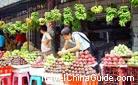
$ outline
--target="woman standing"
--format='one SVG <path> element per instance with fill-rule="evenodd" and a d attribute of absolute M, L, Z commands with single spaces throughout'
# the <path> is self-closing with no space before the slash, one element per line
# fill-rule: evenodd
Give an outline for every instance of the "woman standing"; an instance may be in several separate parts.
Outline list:
<path fill-rule="evenodd" d="M 41 52 L 45 55 L 50 55 L 48 54 L 52 53 L 52 52 L 51 48 L 52 50 L 51 41 L 52 39 L 50 35 L 47 31 L 47 27 L 48 26 L 44 25 L 40 27 L 40 33 L 43 35 L 41 41 Z M 44 56 L 39 56 L 36 60 L 36 62 L 34 62 L 34 66 L 36 64 L 41 64 L 44 58 Z"/>
<path fill-rule="evenodd" d="M 0 30 L 0 50 L 3 51 L 4 49 L 5 43 L 5 39 L 4 34 L 2 30 Z"/>
<path fill-rule="evenodd" d="M 47 53 L 51 51 L 51 41 L 52 39 L 50 35 L 47 31 L 47 29 L 46 25 L 44 25 L 40 27 L 40 33 L 43 35 L 41 41 L 41 51 L 45 53 Z"/>

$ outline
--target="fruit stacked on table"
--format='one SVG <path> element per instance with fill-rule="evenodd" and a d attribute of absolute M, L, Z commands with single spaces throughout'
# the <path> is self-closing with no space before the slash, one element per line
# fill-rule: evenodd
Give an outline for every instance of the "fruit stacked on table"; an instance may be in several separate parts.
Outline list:
<path fill-rule="evenodd" d="M 51 54 L 47 56 L 46 57 L 44 60 L 44 65 L 46 68 L 50 66 L 54 63 L 55 63 L 56 58 L 55 58 L 53 54 Z"/>
<path fill-rule="evenodd" d="M 69 68 L 64 72 L 66 73 L 71 74 L 75 74 L 78 75 L 76 74 L 86 75 L 90 75 L 96 73 L 96 72 L 92 67 L 91 65 L 96 63 L 95 58 L 88 52 L 90 51 L 86 51 L 84 52 L 80 52 L 79 55 L 78 59 L 71 64 Z"/>
<path fill-rule="evenodd" d="M 102 60 L 102 64 L 105 66 L 112 66 L 125 65 L 126 64 L 124 59 L 120 57 L 110 54 L 105 54 L 105 56 Z"/>
<path fill-rule="evenodd" d="M 30 63 L 34 62 L 37 57 L 37 53 L 35 52 L 30 52 L 26 50 L 16 50 L 12 51 L 6 51 L 3 56 L 4 59 L 10 59 L 8 58 L 19 56 L 23 58 L 29 63 Z"/>
<path fill-rule="evenodd" d="M 72 53 L 69 53 L 65 54 L 61 56 L 61 60 L 67 65 L 69 65 L 74 61 L 76 60 L 76 56 Z"/>
<path fill-rule="evenodd" d="M 86 65 L 91 65 L 96 63 L 96 61 L 95 57 L 91 55 L 89 51 L 85 50 L 87 51 L 81 52 L 80 51 L 79 56 L 77 60 L 75 61 L 79 63 L 82 62 L 86 63 Z"/>
<path fill-rule="evenodd" d="M 0 51 L 0 58 L 3 56 L 4 52 L 5 51 Z"/>
<path fill-rule="evenodd" d="M 117 46 L 115 46 L 113 50 L 111 50 L 110 54 L 112 54 L 118 56 L 125 56 L 126 57 L 132 55 L 133 52 L 126 46 L 124 44 L 120 44 Z"/>
<path fill-rule="evenodd" d="M 133 66 L 138 66 L 138 52 L 134 52 L 134 53 L 131 59 L 129 59 L 127 64 Z"/>
<path fill-rule="evenodd" d="M 8 66 L 9 64 L 9 62 L 3 59 L 0 59 L 0 67 Z"/>
<path fill-rule="evenodd" d="M 13 65 L 25 65 L 29 63 L 26 61 L 26 60 L 19 56 L 15 56 L 17 57 L 13 57 L 8 60 L 10 60 L 10 64 Z"/>
<path fill-rule="evenodd" d="M 12 68 L 7 60 L 1 59 L 0 60 L 0 74 L 12 73 L 10 72 L 12 72 Z"/>
<path fill-rule="evenodd" d="M 46 68 L 45 69 L 46 72 L 59 73 L 63 73 L 65 71 L 66 67 L 63 61 L 59 59 L 56 59 L 56 60 L 53 64 Z"/>

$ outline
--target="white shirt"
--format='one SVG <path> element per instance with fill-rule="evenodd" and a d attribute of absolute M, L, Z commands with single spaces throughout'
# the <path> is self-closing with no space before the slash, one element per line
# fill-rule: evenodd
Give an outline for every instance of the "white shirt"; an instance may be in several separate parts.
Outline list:
<path fill-rule="evenodd" d="M 76 41 L 80 41 L 80 50 L 85 50 L 90 47 L 90 43 L 87 42 L 85 39 L 82 38 L 81 36 L 82 36 L 85 38 L 89 41 L 89 40 L 86 35 L 80 32 L 74 32 L 72 33 L 72 37 L 74 42 Z M 79 34 L 81 34 L 79 35 Z M 80 36 L 81 35 L 81 36 Z"/>
<path fill-rule="evenodd" d="M 47 33 L 43 34 L 43 36 L 41 42 L 41 51 L 43 52 L 47 52 L 51 50 L 50 45 L 49 47 L 50 41 L 48 45 L 44 44 L 43 42 L 49 39 L 51 39 L 50 35 Z"/>

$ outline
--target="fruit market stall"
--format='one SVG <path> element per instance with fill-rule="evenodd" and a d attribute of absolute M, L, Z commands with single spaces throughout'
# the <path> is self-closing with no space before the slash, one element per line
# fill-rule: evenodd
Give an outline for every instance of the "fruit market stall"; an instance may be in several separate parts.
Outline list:
<path fill-rule="evenodd" d="M 36 51 L 31 52 L 24 50 L 20 50 L 8 51 L 4 52 L 3 57 L 2 55 L 0 62 L 1 64 L 0 73 L 1 71 L 0 75 L 8 74 L 12 74 L 14 76 L 18 77 L 18 75 L 25 75 L 25 77 L 27 77 L 30 75 L 30 81 L 28 77 L 28 80 L 29 84 L 36 77 L 40 79 L 41 80 L 35 80 L 41 83 L 44 82 L 47 84 L 57 85 L 55 84 L 57 83 L 61 85 L 87 85 L 98 85 L 98 79 L 100 79 L 99 75 L 100 76 L 104 76 L 109 75 L 113 77 L 115 79 L 117 79 L 117 76 L 134 76 L 135 80 L 133 81 L 129 81 L 130 85 L 137 83 L 137 70 L 138 66 L 137 63 L 138 59 L 137 58 L 138 54 L 137 52 L 133 52 L 126 46 L 122 44 L 118 44 L 120 45 L 114 47 L 110 52 L 109 54 L 105 54 L 105 58 L 104 56 L 101 60 L 102 61 L 100 64 L 101 74 L 97 73 L 94 67 L 99 63 L 96 62 L 96 58 L 89 53 L 89 51 L 79 52 L 78 56 L 77 56 L 73 53 L 68 53 L 63 55 L 59 58 L 56 58 L 53 54 L 47 55 L 42 55 L 41 52 L 34 52 Z M 124 84 L 124 85 L 129 82 L 123 81 L 109 81 L 103 81 L 103 84 Z M 84 79 L 68 81 L 67 79 L 73 79 L 73 76 L 77 76 L 79 79 L 79 77 L 84 78 Z M 91 81 L 91 75 L 95 75 L 97 79 L 93 81 Z M 43 61 L 39 61 L 39 56 L 44 56 L 44 57 Z M 16 81 L 18 80 L 14 80 L 15 82 L 14 81 L 15 85 L 17 83 Z M 56 81 L 53 79 L 57 79 Z M 5 81 L 4 81 L 5 83 L 7 82 Z M 23 82 L 25 81 L 24 79 Z"/>
<path fill-rule="evenodd" d="M 37 81 L 37 85 L 42 85 L 42 82 L 45 82 L 46 84 L 55 85 L 98 85 L 98 81 L 100 78 L 100 76 L 104 76 L 109 75 L 113 77 L 115 79 L 117 79 L 117 76 L 132 76 L 136 79 L 133 81 L 129 81 L 129 84 L 130 85 L 137 85 L 138 74 L 137 69 L 138 71 L 138 54 L 137 52 L 133 52 L 126 46 L 122 44 L 120 44 L 116 46 L 107 54 L 100 60 L 101 62 L 95 62 L 97 61 L 95 57 L 91 55 L 89 51 L 82 51 L 77 55 L 74 53 L 67 53 L 61 56 L 55 56 L 54 54 L 46 55 L 38 51 L 28 51 L 28 46 L 27 45 L 29 41 L 19 50 L 7 51 L 0 51 L 0 80 L 4 81 L 4 85 L 15 85 L 18 80 L 18 85 L 22 83 L 26 83 L 25 80 L 22 80 L 23 77 L 27 77 L 27 85 L 31 85 L 33 80 Z M 72 30 L 75 31 L 80 31 L 81 25 L 81 21 L 91 21 L 93 17 L 93 15 L 97 15 L 103 13 L 105 14 L 105 20 L 108 26 L 113 25 L 114 19 L 118 19 L 117 25 L 118 23 L 120 28 L 125 28 L 126 25 L 127 27 L 127 23 L 131 21 L 131 12 L 129 6 L 123 5 L 117 6 L 119 7 L 109 6 L 105 6 L 94 4 L 88 11 L 86 8 L 84 4 L 79 3 L 75 3 L 72 7 L 67 7 L 62 10 L 55 8 L 44 13 L 44 17 L 40 16 L 40 13 L 36 11 L 31 13 L 31 14 L 22 21 L 9 22 L 5 23 L 5 21 L 0 20 L 0 30 L 3 30 L 4 33 L 8 33 L 11 36 L 16 34 L 16 31 L 20 31 L 22 33 L 27 33 L 33 30 L 38 30 L 38 28 L 42 25 L 44 25 L 50 22 L 60 22 L 60 24 L 64 24 L 66 26 L 72 26 Z M 103 80 L 103 84 L 106 85 L 106 84 L 113 85 L 126 85 L 128 82 L 124 81 L 107 81 Z M 103 29 L 99 31 L 93 31 L 93 32 L 101 34 L 102 33 L 106 33 L 107 41 L 108 44 L 110 40 L 110 39 L 109 35 L 111 30 L 114 31 L 111 29 Z M 136 4 L 138 4 L 136 0 L 130 0 L 132 6 L 137 7 L 138 5 Z M 96 69 L 94 68 L 98 65 L 100 65 L 99 69 L 101 70 L 101 73 L 97 73 Z M 38 57 L 43 57 L 43 60 L 42 60 Z M 20 78 L 17 80 L 14 78 L 16 77 Z M 5 78 L 8 78 L 8 81 L 5 81 Z M 92 79 L 96 77 L 96 78 L 93 82 Z M 75 77 L 75 79 L 76 80 L 71 80 Z M 95 77 L 91 76 L 95 74 Z M 77 78 L 79 78 L 79 80 L 76 79 Z"/>

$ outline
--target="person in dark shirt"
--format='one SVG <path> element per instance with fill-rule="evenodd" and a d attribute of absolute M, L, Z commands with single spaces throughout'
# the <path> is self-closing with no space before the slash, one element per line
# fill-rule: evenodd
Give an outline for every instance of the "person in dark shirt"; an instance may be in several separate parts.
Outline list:
<path fill-rule="evenodd" d="M 48 32 L 52 38 L 51 44 L 52 46 L 52 50 L 55 55 L 57 53 L 60 46 L 60 30 L 61 30 L 59 26 L 56 26 L 55 22 L 51 22 L 47 24 L 48 30 Z"/>

